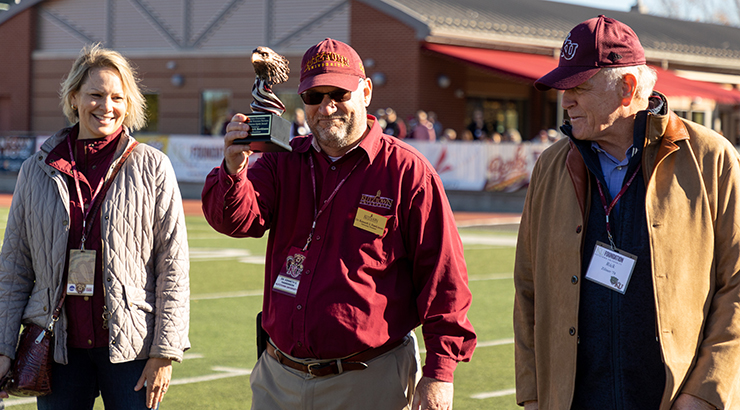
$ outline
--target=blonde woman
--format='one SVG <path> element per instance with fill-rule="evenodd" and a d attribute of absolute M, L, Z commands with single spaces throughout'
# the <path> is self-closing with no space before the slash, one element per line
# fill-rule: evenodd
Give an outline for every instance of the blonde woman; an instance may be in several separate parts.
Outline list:
<path fill-rule="evenodd" d="M 21 323 L 34 323 L 45 328 L 64 290 L 67 295 L 54 333 L 51 395 L 38 398 L 38 409 L 92 409 L 95 397 L 101 395 L 107 410 L 157 408 L 167 390 L 172 373 L 171 361 L 182 361 L 183 352 L 189 348 L 189 268 L 187 239 L 181 198 L 174 171 L 167 157 L 157 150 L 135 141 L 129 133 L 145 125 L 145 103 L 130 63 L 118 53 L 95 44 L 84 48 L 62 85 L 61 97 L 64 114 L 74 126 L 62 129 L 44 143 L 39 152 L 25 161 L 19 173 L 0 257 L 0 377 L 6 373 L 14 356 Z"/>

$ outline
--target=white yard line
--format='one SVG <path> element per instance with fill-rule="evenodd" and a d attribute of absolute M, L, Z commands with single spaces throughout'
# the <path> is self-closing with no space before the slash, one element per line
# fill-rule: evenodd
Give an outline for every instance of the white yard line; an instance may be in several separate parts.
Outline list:
<path fill-rule="evenodd" d="M 250 290 L 246 291 L 242 291 L 230 292 L 218 293 L 204 294 L 191 296 L 190 300 L 208 300 L 219 299 L 236 298 L 245 297 L 262 296 L 263 292 L 262 290 Z"/>
<path fill-rule="evenodd" d="M 247 376 L 251 374 L 252 370 L 248 369 L 214 366 L 212 370 L 219 373 L 188 378 L 174 379 L 171 381 L 170 385 L 181 385 L 211 381 L 234 377 Z M 4 400 L 5 407 L 27 404 L 31 404 L 36 402 L 36 398 L 13 398 Z"/>
<path fill-rule="evenodd" d="M 516 389 L 507 389 L 503 390 L 490 392 L 485 392 L 472 395 L 470 397 L 474 399 L 483 399 L 513 395 L 516 393 Z"/>

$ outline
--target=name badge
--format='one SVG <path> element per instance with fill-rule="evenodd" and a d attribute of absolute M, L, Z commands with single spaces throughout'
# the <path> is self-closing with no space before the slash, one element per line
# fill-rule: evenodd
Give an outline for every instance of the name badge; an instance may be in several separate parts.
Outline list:
<path fill-rule="evenodd" d="M 389 217 L 383 216 L 366 210 L 362 208 L 358 208 L 354 222 L 354 226 L 358 228 L 375 234 L 381 236 L 384 232 Z"/>
<path fill-rule="evenodd" d="M 304 268 L 304 264 L 306 260 L 306 256 L 300 248 L 295 247 L 291 247 L 285 263 L 282 268 L 273 286 L 273 290 L 291 296 L 296 296 L 300 283 L 301 278 Z"/>
<path fill-rule="evenodd" d="M 585 278 L 622 294 L 625 294 L 636 263 L 637 257 L 619 249 L 612 250 L 610 246 L 601 242 L 597 242 Z"/>
<path fill-rule="evenodd" d="M 94 279 L 96 255 L 96 251 L 92 250 L 86 250 L 72 249 L 70 251 L 68 277 L 67 290 L 67 295 L 72 296 L 92 296 L 94 292 Z"/>

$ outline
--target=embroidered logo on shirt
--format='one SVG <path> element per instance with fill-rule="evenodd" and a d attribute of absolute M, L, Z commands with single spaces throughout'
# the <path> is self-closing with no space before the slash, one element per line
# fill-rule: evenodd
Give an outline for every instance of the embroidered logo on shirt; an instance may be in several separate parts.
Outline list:
<path fill-rule="evenodd" d="M 380 189 L 375 195 L 362 194 L 360 202 L 360 205 L 363 205 L 387 209 L 391 209 L 393 203 L 393 199 L 382 197 Z"/>

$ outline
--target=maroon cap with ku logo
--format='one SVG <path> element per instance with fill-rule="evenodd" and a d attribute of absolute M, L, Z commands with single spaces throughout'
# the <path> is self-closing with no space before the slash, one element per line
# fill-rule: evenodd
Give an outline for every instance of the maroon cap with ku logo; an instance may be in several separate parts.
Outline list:
<path fill-rule="evenodd" d="M 590 19 L 574 27 L 567 35 L 562 48 L 558 67 L 542 77 L 535 82 L 535 87 L 543 92 L 552 88 L 564 90 L 576 87 L 595 75 L 601 68 L 637 66 L 646 64 L 644 50 L 635 32 L 628 26 L 614 19 L 601 15 L 596 18 Z"/>

